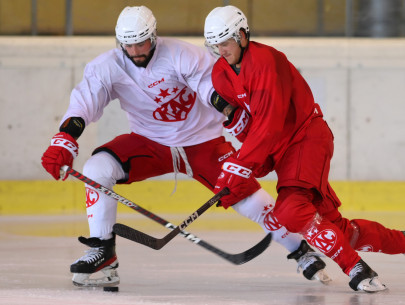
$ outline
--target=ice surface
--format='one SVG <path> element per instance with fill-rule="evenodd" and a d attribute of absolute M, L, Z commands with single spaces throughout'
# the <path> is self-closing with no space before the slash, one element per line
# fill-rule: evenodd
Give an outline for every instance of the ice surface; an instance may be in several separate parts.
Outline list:
<path fill-rule="evenodd" d="M 329 274 L 334 281 L 328 286 L 304 279 L 302 275 L 296 273 L 296 263 L 286 259 L 287 251 L 274 242 L 261 256 L 243 265 L 236 266 L 179 236 L 159 251 L 154 250 L 117 237 L 117 250 L 120 266 L 118 270 L 121 278 L 120 291 L 116 293 L 104 292 L 100 289 L 82 289 L 72 286 L 69 265 L 84 254 L 85 246 L 81 245 L 74 236 L 31 236 L 29 232 L 36 232 L 35 226 L 47 226 L 51 235 L 53 230 L 51 216 L 47 216 L 48 221 L 27 221 L 21 222 L 2 216 L 0 222 L 0 304 L 14 305 L 39 304 L 37 305 L 105 304 L 118 305 L 122 304 L 197 305 L 207 304 L 214 305 L 230 304 L 235 305 L 249 304 L 328 305 L 356 305 L 405 304 L 405 289 L 403 285 L 405 278 L 405 256 L 369 253 L 361 254 L 366 262 L 379 273 L 381 279 L 389 288 L 388 293 L 368 294 L 351 291 L 348 285 L 349 280 L 330 259 L 326 259 Z M 229 253 L 243 252 L 261 240 L 264 235 L 260 230 L 253 232 L 195 230 L 192 225 L 187 229 L 206 241 Z M 150 232 L 146 227 L 146 231 L 154 236 L 164 236 L 167 232 L 164 227 Z M 54 221 L 61 225 L 60 218 Z"/>

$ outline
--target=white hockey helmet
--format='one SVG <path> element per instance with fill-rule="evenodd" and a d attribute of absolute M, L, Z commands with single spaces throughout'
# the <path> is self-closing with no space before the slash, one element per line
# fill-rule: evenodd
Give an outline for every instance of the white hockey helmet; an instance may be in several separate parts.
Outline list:
<path fill-rule="evenodd" d="M 248 36 L 249 29 L 246 17 L 242 11 L 236 7 L 231 5 L 223 7 L 218 7 L 212 10 L 207 16 L 205 21 L 204 34 L 207 44 L 212 45 L 220 44 L 230 38 L 234 38 L 239 44 L 240 40 L 239 30 L 243 29 Z"/>
<path fill-rule="evenodd" d="M 117 40 L 122 44 L 133 44 L 142 42 L 150 38 L 153 46 L 155 44 L 156 38 L 156 20 L 151 10 L 144 6 L 138 6 L 130 7 L 128 6 L 123 9 L 118 18 L 117 23 L 115 30 Z"/>

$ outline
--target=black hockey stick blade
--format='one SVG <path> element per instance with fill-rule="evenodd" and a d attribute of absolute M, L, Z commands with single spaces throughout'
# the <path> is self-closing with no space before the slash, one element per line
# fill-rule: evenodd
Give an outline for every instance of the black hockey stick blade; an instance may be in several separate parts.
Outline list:
<path fill-rule="evenodd" d="M 255 258 L 264 252 L 269 246 L 272 240 L 272 234 L 268 233 L 260 242 L 251 248 L 241 253 L 235 254 L 227 254 L 221 253 L 221 255 L 220 256 L 231 262 L 236 265 L 240 265 L 248 262 Z M 203 245 L 207 248 L 211 245 Z M 211 249 L 211 251 L 215 253 L 215 249 Z M 204 244 L 204 241 L 199 242 Z"/>
<path fill-rule="evenodd" d="M 201 215 L 213 205 L 223 196 L 229 194 L 229 188 L 224 188 L 205 203 L 195 212 L 192 214 L 178 226 L 165 236 L 163 238 L 159 239 L 122 224 L 116 223 L 113 227 L 113 232 L 122 237 L 129 239 L 133 241 L 144 245 L 153 249 L 158 250 L 165 246 L 165 245 Z"/>
<path fill-rule="evenodd" d="M 199 243 L 204 247 L 219 255 L 223 258 L 232 263 L 236 265 L 240 265 L 250 261 L 255 258 L 261 254 L 267 249 L 270 244 L 272 240 L 272 234 L 268 233 L 260 242 L 251 248 L 241 253 L 235 254 L 230 254 L 222 252 L 218 253 L 217 249 L 209 244 L 201 240 Z M 113 225 L 113 231 L 118 235 L 127 239 L 140 243 L 149 247 L 153 249 L 158 250 L 162 248 L 167 242 L 163 244 L 157 239 L 139 231 L 123 224 L 118 223 Z M 175 230 L 171 231 L 174 232 Z M 173 234 L 176 235 L 177 233 Z"/>
<path fill-rule="evenodd" d="M 122 237 L 133 241 L 142 244 L 151 248 L 157 250 L 161 249 L 166 243 L 162 241 L 165 239 L 157 239 L 151 236 L 130 227 L 123 224 L 117 223 L 113 225 L 113 232 L 118 235 Z M 179 227 L 176 227 L 176 228 L 176 229 L 171 231 L 169 234 L 176 231 L 175 235 L 180 232 L 175 230 Z"/>

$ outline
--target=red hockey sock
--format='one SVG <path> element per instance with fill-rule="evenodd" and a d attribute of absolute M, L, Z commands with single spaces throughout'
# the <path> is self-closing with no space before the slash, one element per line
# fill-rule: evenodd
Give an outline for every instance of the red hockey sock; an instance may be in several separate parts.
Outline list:
<path fill-rule="evenodd" d="M 351 246 L 349 242 L 340 229 L 334 224 L 325 218 L 323 218 L 318 214 L 316 214 L 315 218 L 305 227 L 302 233 L 307 242 L 318 249 L 338 264 L 347 275 L 354 266 L 360 259 L 360 257 L 357 253 Z"/>
<path fill-rule="evenodd" d="M 379 223 L 372 221 L 361 219 L 355 219 L 350 221 L 354 229 L 351 241 L 352 246 L 355 250 L 365 252 L 380 252 L 388 254 L 398 254 L 405 253 L 405 236 L 403 232 L 398 230 L 388 229 Z"/>

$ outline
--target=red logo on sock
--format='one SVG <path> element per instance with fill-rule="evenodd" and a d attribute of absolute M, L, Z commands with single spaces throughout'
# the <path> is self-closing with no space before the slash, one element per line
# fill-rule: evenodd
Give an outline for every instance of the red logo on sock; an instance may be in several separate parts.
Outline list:
<path fill-rule="evenodd" d="M 99 198 L 99 194 L 93 189 L 86 187 L 86 208 L 88 208 L 95 204 L 98 200 Z"/>
<path fill-rule="evenodd" d="M 281 228 L 282 226 L 275 217 L 273 213 L 273 211 L 269 211 L 264 218 L 264 226 L 270 231 L 275 231 Z"/>
<path fill-rule="evenodd" d="M 336 233 L 332 230 L 328 229 L 322 231 L 317 234 L 312 238 L 310 243 L 324 253 L 327 253 L 331 251 L 334 247 L 337 241 L 337 237 Z"/>

